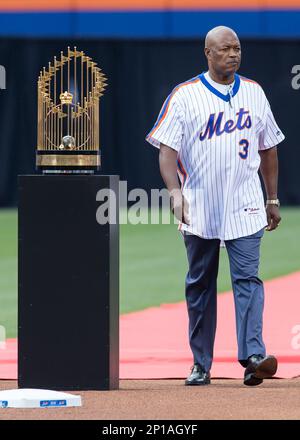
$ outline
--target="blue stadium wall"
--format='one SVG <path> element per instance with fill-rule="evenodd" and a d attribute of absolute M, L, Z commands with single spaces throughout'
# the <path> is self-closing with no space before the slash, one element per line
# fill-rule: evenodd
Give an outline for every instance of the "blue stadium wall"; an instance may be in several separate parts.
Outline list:
<path fill-rule="evenodd" d="M 4 0 L 0 0 L 0 35 L 6 36 L 73 37 L 140 38 L 192 38 L 204 36 L 211 27 L 221 24 L 234 28 L 242 38 L 292 38 L 300 36 L 300 0 L 248 0 L 245 4 L 238 0 L 138 0 Z"/>

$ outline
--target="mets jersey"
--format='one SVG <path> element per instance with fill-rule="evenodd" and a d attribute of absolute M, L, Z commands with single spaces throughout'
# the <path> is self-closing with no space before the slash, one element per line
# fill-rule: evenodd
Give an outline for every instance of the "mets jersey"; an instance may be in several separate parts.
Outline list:
<path fill-rule="evenodd" d="M 236 74 L 233 85 L 225 95 L 207 79 L 208 73 L 203 73 L 198 76 L 177 86 L 167 98 L 153 128 L 145 139 L 159 149 L 161 143 L 177 151 L 178 175 L 180 179 L 182 192 L 188 201 L 190 224 L 180 223 L 178 228 L 207 239 L 229 240 L 253 234 L 266 226 L 267 222 L 263 194 L 258 173 L 260 162 L 259 151 L 274 147 L 285 138 L 275 121 L 268 100 L 259 84 Z"/>

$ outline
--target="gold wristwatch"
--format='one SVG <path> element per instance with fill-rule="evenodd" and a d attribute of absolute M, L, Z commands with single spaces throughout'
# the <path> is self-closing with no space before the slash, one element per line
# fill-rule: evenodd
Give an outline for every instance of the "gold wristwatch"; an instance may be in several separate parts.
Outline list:
<path fill-rule="evenodd" d="M 275 205 L 279 207 L 280 207 L 280 203 L 279 199 L 267 199 L 266 201 L 266 205 Z"/>

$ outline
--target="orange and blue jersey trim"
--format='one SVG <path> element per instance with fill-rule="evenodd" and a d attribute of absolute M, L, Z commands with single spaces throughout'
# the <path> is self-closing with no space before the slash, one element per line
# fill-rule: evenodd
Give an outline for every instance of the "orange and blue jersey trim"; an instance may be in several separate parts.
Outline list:
<path fill-rule="evenodd" d="M 248 82 L 253 83 L 259 85 L 259 83 L 257 83 L 257 82 L 253 80 L 240 75 L 239 75 L 241 80 L 245 81 L 243 82 Z"/>
<path fill-rule="evenodd" d="M 211 85 L 207 80 L 204 75 L 204 73 L 203 73 L 198 76 L 206 88 L 208 89 L 214 94 L 223 100 L 227 102 L 231 101 L 230 100 L 230 96 L 229 93 L 225 95 Z M 240 77 L 238 74 L 234 74 L 235 82 L 232 91 L 232 97 L 234 97 L 238 92 L 240 85 Z"/>
<path fill-rule="evenodd" d="M 165 118 L 168 112 L 169 107 L 171 99 L 173 95 L 173 93 L 171 93 L 167 98 L 164 103 L 162 108 L 156 121 L 152 129 L 147 136 L 147 138 L 152 136 L 159 127 Z"/>
<path fill-rule="evenodd" d="M 180 84 L 174 88 L 172 92 L 167 98 L 164 103 L 157 120 L 152 129 L 147 136 L 147 138 L 148 138 L 152 137 L 155 132 L 156 132 L 167 115 L 170 104 L 172 98 L 178 90 L 184 86 L 198 82 L 199 82 L 199 77 L 196 77 L 189 80 Z"/>
<path fill-rule="evenodd" d="M 180 176 L 181 184 L 181 188 L 182 190 L 186 182 L 188 175 L 181 161 L 178 156 L 177 161 L 177 170 Z"/>

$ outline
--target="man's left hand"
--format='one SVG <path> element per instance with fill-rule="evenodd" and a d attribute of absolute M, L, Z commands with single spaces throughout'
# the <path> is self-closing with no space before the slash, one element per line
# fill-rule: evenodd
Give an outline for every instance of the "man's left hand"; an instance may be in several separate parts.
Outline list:
<path fill-rule="evenodd" d="M 279 211 L 279 207 L 275 205 L 267 205 L 266 208 L 266 210 L 268 225 L 266 228 L 267 231 L 270 231 L 275 230 L 278 226 L 281 220 L 281 217 Z"/>

